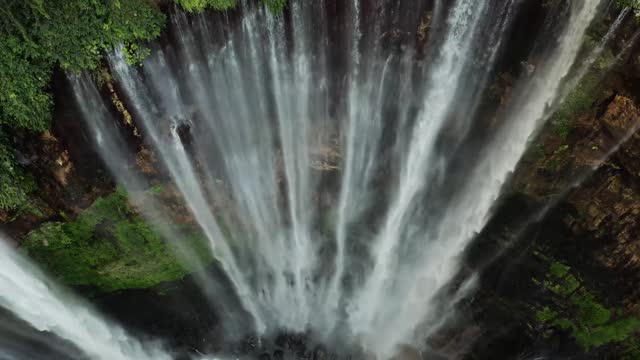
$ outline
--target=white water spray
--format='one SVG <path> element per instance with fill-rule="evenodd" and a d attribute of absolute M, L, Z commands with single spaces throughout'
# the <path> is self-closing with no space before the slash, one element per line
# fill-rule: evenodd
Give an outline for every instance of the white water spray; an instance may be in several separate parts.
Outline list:
<path fill-rule="evenodd" d="M 0 307 L 7 309 L 39 331 L 51 332 L 74 345 L 92 359 L 101 360 L 168 360 L 172 358 L 157 347 L 147 347 L 126 333 L 122 328 L 105 320 L 86 304 L 60 289 L 31 263 L 8 246 L 5 238 L 0 238 Z"/>

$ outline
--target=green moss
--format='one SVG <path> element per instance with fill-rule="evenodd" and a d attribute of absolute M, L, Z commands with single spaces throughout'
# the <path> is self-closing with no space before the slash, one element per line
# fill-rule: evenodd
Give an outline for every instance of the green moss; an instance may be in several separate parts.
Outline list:
<path fill-rule="evenodd" d="M 550 169 L 554 171 L 558 171 L 561 167 L 564 162 L 567 158 L 569 154 L 568 149 L 569 151 L 569 145 L 560 145 L 551 155 L 548 161 L 546 166 Z"/>
<path fill-rule="evenodd" d="M 159 184 L 152 187 L 148 190 L 148 193 L 152 195 L 159 195 L 163 193 L 165 189 L 163 185 Z"/>
<path fill-rule="evenodd" d="M 558 109 L 554 114 L 552 118 L 552 123 L 556 134 L 562 138 L 566 138 L 570 132 L 577 117 L 589 109 L 603 91 L 600 85 L 600 76 L 594 71 L 588 73 L 576 87 L 570 91 Z"/>
<path fill-rule="evenodd" d="M 585 348 L 598 347 L 613 342 L 620 342 L 629 338 L 632 334 L 640 329 L 640 319 L 630 317 L 617 320 L 593 329 L 586 329 L 582 332 L 578 332 L 577 337 L 578 342 Z"/>
<path fill-rule="evenodd" d="M 548 307 L 544 307 L 543 309 L 536 312 L 536 320 L 539 322 L 543 323 L 548 322 L 554 319 L 558 316 L 557 312 L 553 311 Z"/>
<path fill-rule="evenodd" d="M 632 334 L 640 330 L 640 319 L 633 316 L 623 317 L 623 309 L 609 309 L 597 300 L 595 296 L 586 289 L 579 278 L 571 273 L 571 268 L 566 265 L 556 261 L 551 261 L 546 278 L 542 283 L 555 297 L 553 303 L 558 305 L 551 307 L 547 306 L 536 312 L 535 319 L 540 323 L 552 325 L 564 330 L 568 330 L 580 345 L 586 350 L 602 346 L 611 343 L 620 343 L 633 338 Z"/>
<path fill-rule="evenodd" d="M 162 282 L 176 280 L 195 270 L 182 264 L 166 242 L 151 225 L 140 218 L 127 203 L 127 194 L 119 188 L 115 193 L 95 201 L 91 207 L 79 215 L 74 221 L 63 223 L 47 223 L 29 234 L 23 243 L 23 248 L 29 256 L 67 284 L 74 286 L 92 286 L 104 291 L 111 291 L 129 288 L 143 288 L 150 287 Z M 196 249 L 198 254 L 202 254 L 202 259 L 206 264 L 214 260 L 207 248 L 205 237 L 194 230 L 182 241 Z"/>
<path fill-rule="evenodd" d="M 217 10 L 228 10 L 234 8 L 237 4 L 237 0 L 175 0 L 175 2 L 181 6 L 185 10 L 189 12 L 201 12 L 208 8 L 211 8 Z M 279 13 L 287 6 L 287 0 L 259 0 L 263 3 L 274 13 Z"/>
<path fill-rule="evenodd" d="M 189 12 L 201 12 L 208 8 L 212 8 L 218 10 L 227 10 L 233 8 L 237 5 L 237 0 L 175 0 L 175 2 L 181 6 L 185 10 Z"/>
<path fill-rule="evenodd" d="M 601 82 L 602 77 L 610 67 L 614 65 L 617 60 L 611 48 L 605 47 L 600 53 L 576 87 L 571 90 L 565 97 L 552 117 L 552 121 L 555 133 L 562 138 L 566 138 L 572 129 L 576 119 L 587 111 L 604 92 Z M 596 47 L 600 46 L 603 37 L 610 28 L 605 22 L 594 22 L 585 36 L 582 46 L 580 58 L 585 58 L 590 56 Z M 622 1 L 637 2 L 637 0 L 620 0 Z"/>
<path fill-rule="evenodd" d="M 557 279 L 562 278 L 568 274 L 570 269 L 571 268 L 567 266 L 558 262 L 553 262 L 550 266 L 549 272 L 549 276 L 550 276 Z"/>
<path fill-rule="evenodd" d="M 611 49 L 605 49 L 601 55 L 596 61 L 594 65 L 595 65 L 598 70 L 605 70 L 611 67 L 616 63 L 617 59 L 615 55 L 613 53 Z"/>
<path fill-rule="evenodd" d="M 278 13 L 282 11 L 287 5 L 287 0 L 260 0 L 274 13 Z"/>

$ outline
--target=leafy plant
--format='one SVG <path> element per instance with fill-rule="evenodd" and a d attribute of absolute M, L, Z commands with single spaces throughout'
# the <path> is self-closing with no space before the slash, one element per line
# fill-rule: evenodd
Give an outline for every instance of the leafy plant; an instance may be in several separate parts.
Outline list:
<path fill-rule="evenodd" d="M 54 66 L 58 66 L 70 72 L 76 72 L 97 67 L 104 53 L 120 43 L 124 43 L 131 49 L 138 49 L 138 42 L 151 40 L 159 35 L 164 22 L 164 15 L 154 6 L 146 0 L 98 0 L 94 1 L 76 0 L 31 0 L 26 2 L 15 1 L 4 4 L 0 16 L 0 114 L 0 124 L 40 131 L 47 129 L 51 117 L 52 101 L 48 88 Z M 139 59 L 139 55 L 131 55 L 131 59 Z"/>
<path fill-rule="evenodd" d="M 553 116 L 552 121 L 556 134 L 564 139 L 567 137 L 571 129 L 576 118 L 590 108 L 602 91 L 600 86 L 599 76 L 593 72 L 589 72 L 582 80 L 566 97 L 563 102 Z"/>
<path fill-rule="evenodd" d="M 8 141 L 5 136 L 0 130 L 0 210 L 9 211 L 16 210 L 29 205 L 29 194 L 35 190 L 35 182 L 32 177 L 17 164 L 12 148 L 7 145 Z"/>
<path fill-rule="evenodd" d="M 47 61 L 29 56 L 32 49 L 19 36 L 11 35 L 0 36 L 0 125 L 29 129 L 37 131 L 42 131 L 48 128 L 53 102 L 50 94 L 46 91 L 51 77 L 51 66 Z"/>

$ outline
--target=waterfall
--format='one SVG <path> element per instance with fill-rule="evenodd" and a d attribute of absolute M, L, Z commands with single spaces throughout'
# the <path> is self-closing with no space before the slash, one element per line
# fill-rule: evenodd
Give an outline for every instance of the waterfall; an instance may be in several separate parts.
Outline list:
<path fill-rule="evenodd" d="M 20 319 L 26 322 L 38 331 L 52 333 L 60 338 L 68 341 L 92 359 L 115 360 L 145 359 L 156 360 L 170 359 L 172 358 L 157 347 L 148 347 L 134 339 L 118 326 L 107 321 L 88 305 L 68 294 L 57 286 L 25 258 L 8 247 L 6 239 L 0 237 L 0 307 L 10 311 Z M 29 352 L 16 354 L 19 359 L 25 359 Z M 4 349 L 0 349 L 0 357 L 11 356 L 11 354 L 3 354 Z M 4 329 L 4 323 L 0 327 L 1 332 L 17 329 Z M 76 354 L 71 353 L 65 356 L 76 358 Z M 43 353 L 36 356 L 48 356 Z"/>
<path fill-rule="evenodd" d="M 453 291 L 446 289 L 459 270 L 459 256 L 487 221 L 501 188 L 527 147 L 527 143 L 545 121 L 575 61 L 585 33 L 600 6 L 600 0 L 571 1 L 567 10 L 549 14 L 558 24 L 541 33 L 529 59 L 536 69 L 519 77 L 507 102 L 488 112 L 482 105 L 501 65 L 510 30 L 518 19 L 523 0 L 389 1 L 353 1 L 338 5 L 339 11 L 321 1 L 292 1 L 286 14 L 276 15 L 248 1 L 241 1 L 235 17 L 226 22 L 214 14 L 187 15 L 176 9 L 171 11 L 171 42 L 152 44 L 152 54 L 140 68 L 128 65 L 121 48 L 109 55 L 108 63 L 118 88 L 146 143 L 154 149 L 168 178 L 179 190 L 241 302 L 226 301 L 218 306 L 245 310 L 252 315 L 251 330 L 264 335 L 281 331 L 310 332 L 326 341 L 343 342 L 389 358 L 400 344 L 419 345 L 445 322 L 455 303 L 473 286 L 473 276 Z M 147 184 L 125 164 L 129 155 L 108 104 L 86 75 L 69 77 L 77 103 L 99 151 L 116 180 L 131 190 Z M 199 280 L 204 288 L 221 280 L 212 277 Z M 420 26 L 430 33 L 419 39 L 414 33 Z M 153 206 L 141 209 L 144 214 L 154 211 Z M 180 237 L 166 229 L 167 238 Z"/>

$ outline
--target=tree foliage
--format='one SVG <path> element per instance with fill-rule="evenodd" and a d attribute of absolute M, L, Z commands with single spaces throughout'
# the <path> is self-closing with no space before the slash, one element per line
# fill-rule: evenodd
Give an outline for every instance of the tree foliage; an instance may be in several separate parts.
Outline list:
<path fill-rule="evenodd" d="M 0 131 L 0 210 L 11 210 L 23 207 L 29 201 L 28 196 L 35 188 L 35 183 L 32 177 L 19 166 L 16 163 L 15 156 L 11 147 L 7 145 L 8 141 L 5 134 Z"/>
<path fill-rule="evenodd" d="M 16 35 L 0 37 L 0 125 L 6 125 L 10 127 L 17 127 L 40 131 L 47 129 L 52 106 L 51 95 L 46 91 L 51 77 L 51 65 L 46 61 L 31 55 L 33 50 Z"/>
<path fill-rule="evenodd" d="M 160 35 L 165 16 L 153 5 L 145 0 L 45 0 L 9 1 L 0 6 L 0 32 L 2 36 L 0 42 L 0 124 L 40 131 L 47 128 L 50 118 L 52 103 L 48 88 L 54 66 L 72 72 L 96 68 L 105 51 L 120 43 L 131 44 L 152 39 Z"/>

